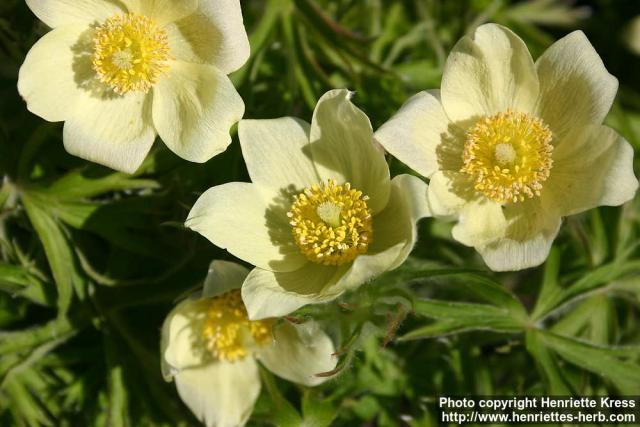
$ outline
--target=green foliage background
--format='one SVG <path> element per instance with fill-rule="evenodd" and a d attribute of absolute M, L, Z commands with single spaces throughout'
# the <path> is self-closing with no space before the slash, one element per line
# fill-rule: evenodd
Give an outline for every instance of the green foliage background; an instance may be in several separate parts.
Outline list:
<path fill-rule="evenodd" d="M 177 396 L 173 385 L 162 382 L 159 366 L 159 328 L 175 301 L 201 284 L 211 259 L 231 257 L 181 225 L 198 195 L 213 185 L 248 179 L 237 141 L 223 154 L 202 165 L 184 162 L 159 144 L 135 177 L 117 173 L 67 155 L 62 146 L 61 124 L 50 124 L 28 113 L 16 90 L 17 72 L 28 49 L 47 31 L 21 0 L 2 0 L 0 7 L 0 167 L 3 178 L 0 194 L 0 426 L 169 426 L 198 424 Z M 511 394 L 640 394 L 640 204 L 638 198 L 621 208 L 601 208 L 566 220 L 547 262 L 539 268 L 508 274 L 489 273 L 474 251 L 451 241 L 450 224 L 429 219 L 420 222 L 420 241 L 406 264 L 332 305 L 304 309 L 295 316 L 321 319 L 339 344 L 341 356 L 337 377 L 320 388 L 306 390 L 263 373 L 264 387 L 250 424 L 294 426 L 400 425 L 421 426 L 438 425 L 433 398 L 439 395 Z M 501 0 L 318 0 L 243 1 L 243 11 L 252 46 L 251 60 L 232 77 L 247 105 L 245 118 L 268 118 L 292 114 L 309 120 L 317 98 L 329 88 L 346 87 L 356 91 L 355 101 L 371 118 L 375 128 L 388 119 L 407 97 L 423 89 L 438 88 L 445 56 L 459 37 L 481 23 L 492 21 L 508 25 L 525 39 L 535 57 L 571 29 L 583 28 L 622 87 L 607 122 L 629 140 L 637 152 L 640 148 L 640 59 L 625 48 L 625 24 L 640 11 L 636 1 L 593 0 L 572 4 L 550 0 L 513 1 Z M 391 157 L 392 173 L 411 172 Z"/>

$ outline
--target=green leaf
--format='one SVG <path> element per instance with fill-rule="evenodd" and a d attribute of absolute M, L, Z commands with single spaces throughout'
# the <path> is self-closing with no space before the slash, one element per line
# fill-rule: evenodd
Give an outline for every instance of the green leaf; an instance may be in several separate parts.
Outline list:
<path fill-rule="evenodd" d="M 571 338 L 558 335 L 545 331 L 540 331 L 539 336 L 541 342 L 567 361 L 610 381 L 624 394 L 636 395 L 640 393 L 640 365 L 621 360 L 626 354 L 625 350 L 620 350 L 615 347 L 598 346 Z"/>
<path fill-rule="evenodd" d="M 615 311 L 611 298 L 607 295 L 601 294 L 597 294 L 582 301 L 578 304 L 554 325 L 551 329 L 554 333 L 566 336 L 580 336 L 584 331 L 588 332 L 590 340 L 596 344 L 605 345 L 609 343 L 612 329 L 615 322 L 612 316 Z"/>
<path fill-rule="evenodd" d="M 543 310 L 555 301 L 564 290 L 559 286 L 559 276 L 561 257 L 561 251 L 555 246 L 553 246 L 550 251 L 549 255 L 544 265 L 544 273 L 541 286 L 536 303 L 531 315 L 533 318 L 537 318 Z"/>
<path fill-rule="evenodd" d="M 588 293 L 605 286 L 627 275 L 640 272 L 640 260 L 633 260 L 629 261 L 615 261 L 592 270 L 587 273 L 570 286 L 565 288 L 560 291 L 555 291 L 546 296 L 536 307 L 533 318 L 538 321 L 549 315 L 552 311 L 556 311 L 578 299 L 583 297 Z"/>
<path fill-rule="evenodd" d="M 57 340 L 62 338 L 67 339 L 88 325 L 90 319 L 80 311 L 77 311 L 72 318 L 64 317 L 59 317 L 41 326 L 20 331 L 4 332 L 0 332 L 0 354 L 4 355 L 32 348 L 52 340 Z"/>
<path fill-rule="evenodd" d="M 475 330 L 469 326 L 468 322 L 461 320 L 440 320 L 415 329 L 398 338 L 399 341 L 403 341 L 425 339 L 450 335 Z"/>
<path fill-rule="evenodd" d="M 518 298 L 501 284 L 489 277 L 475 270 L 463 269 L 401 269 L 386 274 L 376 281 L 382 283 L 389 281 L 393 284 L 400 282 L 406 282 L 419 280 L 423 281 L 434 278 L 441 277 L 447 277 L 452 283 L 449 285 L 461 287 L 477 297 L 496 306 L 502 307 L 508 310 L 515 317 L 524 320 L 528 317 L 525 309 Z"/>
<path fill-rule="evenodd" d="M 106 355 L 106 359 L 108 367 L 108 375 L 107 379 L 108 391 L 108 402 L 107 424 L 120 427 L 130 426 L 131 424 L 129 417 L 129 402 L 128 393 L 124 376 L 124 367 L 121 361 L 118 360 L 118 346 L 108 332 L 104 336 Z"/>
<path fill-rule="evenodd" d="M 528 0 L 530 1 L 516 3 L 508 8 L 504 13 L 506 17 L 521 22 L 539 25 L 565 27 L 574 27 L 579 21 L 583 20 L 589 16 L 590 12 L 587 8 L 574 7 L 571 3 L 558 2 L 553 0 Z"/>
<path fill-rule="evenodd" d="M 325 399 L 317 392 L 310 390 L 305 390 L 302 401 L 302 407 L 303 421 L 302 426 L 307 427 L 329 427 L 337 414 L 336 408 L 334 406 L 331 402 Z"/>
<path fill-rule="evenodd" d="M 29 271 L 26 267 L 4 263 L 0 262 L 0 290 L 8 293 L 14 296 L 18 296 L 26 298 L 40 305 L 49 305 L 47 295 L 44 288 L 45 284 L 36 276 Z"/>
<path fill-rule="evenodd" d="M 27 425 L 31 427 L 44 426 L 53 426 L 55 425 L 47 413 L 46 409 L 42 407 L 36 396 L 32 394 L 27 385 L 22 383 L 18 378 L 14 378 L 3 386 L 3 394 L 8 395 L 8 399 L 12 403 L 9 408 L 15 418 L 22 421 L 21 425 Z"/>
<path fill-rule="evenodd" d="M 159 184 L 153 180 L 134 178 L 126 174 L 109 172 L 106 174 L 94 168 L 87 168 L 70 172 L 60 178 L 44 190 L 48 194 L 58 199 L 77 200 L 97 196 L 108 192 L 135 189 L 147 189 L 158 188 Z"/>
<path fill-rule="evenodd" d="M 610 245 L 608 240 L 609 234 L 604 221 L 602 216 L 603 214 L 600 209 L 594 209 L 590 212 L 589 237 L 589 243 L 591 259 L 594 265 L 599 265 L 603 263 L 608 256 L 610 251 Z M 613 221 L 613 224 L 606 224 L 608 226 L 613 226 L 614 230 L 617 221 Z"/>
<path fill-rule="evenodd" d="M 489 330 L 499 332 L 516 332 L 522 329 L 523 325 L 518 318 L 513 318 L 510 311 L 506 309 L 488 305 L 431 300 L 423 300 L 414 301 L 414 311 L 419 315 L 442 320 L 413 330 L 405 335 L 400 339 L 404 340 L 426 338 L 474 330 Z"/>
<path fill-rule="evenodd" d="M 433 270 L 413 273 L 422 279 L 443 276 L 449 276 L 455 280 L 456 285 L 461 286 L 479 298 L 492 304 L 465 303 L 425 299 L 414 300 L 414 311 L 419 315 L 442 320 L 418 328 L 404 335 L 401 339 L 405 340 L 427 338 L 474 330 L 490 330 L 498 332 L 516 332 L 524 327 L 528 322 L 526 311 L 516 296 L 507 290 L 500 284 L 481 274 L 456 270 Z"/>
<path fill-rule="evenodd" d="M 527 350 L 535 360 L 538 369 L 548 384 L 548 393 L 555 395 L 572 395 L 571 387 L 564 377 L 561 369 L 558 365 L 555 357 L 541 341 L 538 330 L 529 330 L 526 334 L 526 346 Z"/>
<path fill-rule="evenodd" d="M 40 199 L 31 197 L 28 193 L 23 193 L 22 200 L 30 220 L 42 243 L 58 290 L 58 302 L 59 314 L 63 315 L 67 312 L 74 294 L 74 290 L 79 297 L 83 298 L 86 291 L 86 281 L 77 268 L 76 259 L 63 227 L 52 217 L 48 213 L 46 206 L 41 205 Z"/>
<path fill-rule="evenodd" d="M 288 400 L 282 395 L 272 374 L 261 366 L 260 372 L 263 383 L 264 384 L 271 399 L 272 405 L 271 412 L 269 415 L 269 419 L 274 425 L 285 427 L 298 427 L 302 425 L 302 418 L 298 412 Z"/>
<path fill-rule="evenodd" d="M 254 62 L 261 56 L 256 54 L 263 50 L 270 38 L 278 22 L 282 15 L 291 9 L 291 0 L 272 0 L 265 3 L 265 7 L 258 24 L 255 29 L 251 32 L 249 38 L 252 54 L 248 62 L 241 68 L 237 71 L 233 73 L 230 77 L 236 87 L 242 86 L 245 82 L 249 75 Z"/>
<path fill-rule="evenodd" d="M 486 321 L 490 323 L 494 320 L 498 322 L 510 321 L 515 327 L 519 326 L 516 322 L 510 318 L 508 310 L 490 305 L 469 303 L 463 303 L 430 299 L 419 299 L 414 301 L 414 310 L 417 314 L 436 319 L 453 319 L 464 320 L 469 322 Z"/>

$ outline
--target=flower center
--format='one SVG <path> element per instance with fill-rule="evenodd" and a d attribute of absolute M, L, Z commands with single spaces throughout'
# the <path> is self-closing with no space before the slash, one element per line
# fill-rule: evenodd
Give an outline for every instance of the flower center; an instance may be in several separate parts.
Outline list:
<path fill-rule="evenodd" d="M 337 185 L 335 181 L 330 179 L 326 184 L 314 185 L 296 196 L 290 210 L 287 215 L 293 228 L 293 236 L 298 247 L 307 258 L 314 262 L 326 265 L 340 265 L 353 260 L 357 255 L 365 253 L 372 239 L 372 216 L 366 202 L 369 198 L 360 191 L 352 188 L 350 184 Z"/>
<path fill-rule="evenodd" d="M 214 357 L 220 360 L 232 362 L 244 358 L 255 348 L 269 344 L 273 340 L 272 333 L 272 320 L 252 321 L 248 319 L 247 312 L 241 298 L 240 290 L 233 290 L 218 296 L 214 297 L 207 301 L 208 305 L 202 334 L 208 348 Z"/>
<path fill-rule="evenodd" d="M 108 84 L 117 94 L 122 94 L 132 91 L 140 91 L 147 92 L 168 69 L 167 63 L 170 58 L 166 31 L 156 25 L 152 19 L 142 15 L 130 13 L 122 15 L 118 15 L 110 18 L 97 28 L 94 39 L 93 68 L 102 82 Z"/>
<path fill-rule="evenodd" d="M 547 125 L 540 119 L 525 113 L 508 110 L 506 112 L 482 118 L 468 131 L 463 153 L 463 166 L 461 170 L 471 176 L 475 182 L 475 189 L 494 201 L 501 203 L 524 201 L 526 197 L 531 198 L 539 195 L 544 181 L 549 177 L 553 162 L 552 157 L 553 147 L 551 143 L 553 136 Z"/>

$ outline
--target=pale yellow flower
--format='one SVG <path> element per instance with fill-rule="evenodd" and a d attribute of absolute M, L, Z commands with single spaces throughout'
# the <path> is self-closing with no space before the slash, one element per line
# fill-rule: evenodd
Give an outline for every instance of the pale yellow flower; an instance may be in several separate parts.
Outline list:
<path fill-rule="evenodd" d="M 167 381 L 174 380 L 180 397 L 199 420 L 209 427 L 234 427 L 244 425 L 250 416 L 261 389 L 258 362 L 275 374 L 287 380 L 307 386 L 314 386 L 326 381 L 328 377 L 315 375 L 332 371 L 336 365 L 335 349 L 331 340 L 314 322 L 308 321 L 302 324 L 293 324 L 283 319 L 249 320 L 240 296 L 240 287 L 250 270 L 237 264 L 223 261 L 214 261 L 211 265 L 202 293 L 179 303 L 166 318 L 162 331 L 161 354 L 163 375 Z"/>
<path fill-rule="evenodd" d="M 134 172 L 145 158 L 158 134 L 172 151 L 188 161 L 203 162 L 226 149 L 231 141 L 229 130 L 244 114 L 244 103 L 226 75 L 242 66 L 249 56 L 249 45 L 242 18 L 239 0 L 27 0 L 27 4 L 36 15 L 52 29 L 33 46 L 20 70 L 18 88 L 30 111 L 51 122 L 65 121 L 63 136 L 65 148 L 71 154 L 126 172 Z"/>
<path fill-rule="evenodd" d="M 617 80 L 607 72 L 600 58 L 582 32 L 576 31 L 555 43 L 534 63 L 524 42 L 508 29 L 494 24 L 480 26 L 471 37 L 465 37 L 456 44 L 446 63 L 440 92 L 422 92 L 409 99 L 397 114 L 376 132 L 376 139 L 391 153 L 430 180 L 428 196 L 433 214 L 458 219 L 452 233 L 455 239 L 478 250 L 492 270 L 516 270 L 538 265 L 545 260 L 563 218 L 602 205 L 619 205 L 633 198 L 639 183 L 633 173 L 633 149 L 619 134 L 601 124 L 612 104 L 618 87 Z"/>
<path fill-rule="evenodd" d="M 186 225 L 236 256 L 256 266 L 243 285 L 242 296 L 252 319 L 284 315 L 306 304 L 331 301 L 349 289 L 357 287 L 379 274 L 402 265 L 416 241 L 416 220 L 429 215 L 426 203 L 426 185 L 416 177 L 401 174 L 390 181 L 389 170 L 383 152 L 373 143 L 373 132 L 368 117 L 352 104 L 348 90 L 333 90 L 324 95 L 317 104 L 311 124 L 290 117 L 271 120 L 242 120 L 239 126 L 240 143 L 252 183 L 234 182 L 211 188 L 202 195 L 191 210 Z"/>

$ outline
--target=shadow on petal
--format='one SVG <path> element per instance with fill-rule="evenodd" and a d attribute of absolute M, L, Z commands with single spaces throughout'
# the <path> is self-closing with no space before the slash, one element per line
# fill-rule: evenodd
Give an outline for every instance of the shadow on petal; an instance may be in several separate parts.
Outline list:
<path fill-rule="evenodd" d="M 88 97 L 103 99 L 111 99 L 122 98 L 123 96 L 116 93 L 107 85 L 101 82 L 93 68 L 94 38 L 95 30 L 99 25 L 96 21 L 85 31 L 81 35 L 77 42 L 71 48 L 74 55 L 72 68 L 74 75 L 74 79 L 78 87 L 84 91 Z"/>

